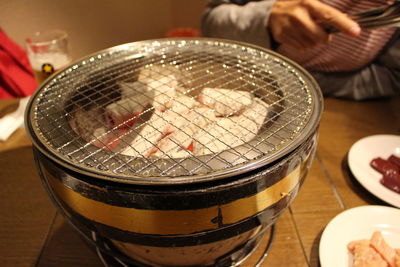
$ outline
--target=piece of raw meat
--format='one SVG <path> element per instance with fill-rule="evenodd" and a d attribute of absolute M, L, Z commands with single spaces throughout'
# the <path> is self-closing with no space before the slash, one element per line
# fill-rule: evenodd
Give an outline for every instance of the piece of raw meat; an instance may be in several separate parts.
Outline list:
<path fill-rule="evenodd" d="M 374 248 L 370 246 L 370 240 L 365 239 L 361 240 L 353 241 L 348 244 L 348 250 L 352 253 L 353 257 L 353 262 L 352 267 L 387 267 L 389 266 L 385 260 L 382 257 Z"/>
<path fill-rule="evenodd" d="M 383 176 L 380 180 L 380 183 L 389 189 L 398 193 L 400 193 L 400 168 L 396 163 L 396 157 L 392 155 L 392 156 L 388 158 L 388 160 L 383 159 L 379 157 L 378 158 L 374 158 L 370 163 L 370 164 L 374 169 L 383 174 Z"/>
<path fill-rule="evenodd" d="M 370 163 L 370 164 L 374 169 L 383 174 L 393 173 L 394 174 L 399 174 L 399 168 L 394 164 L 390 162 L 379 157 L 378 158 L 374 158 Z"/>
<path fill-rule="evenodd" d="M 389 246 L 385 241 L 382 235 L 379 231 L 377 231 L 373 233 L 373 234 L 370 241 L 371 246 L 384 258 L 389 265 L 390 266 L 395 267 L 396 265 L 396 258 L 397 254 L 395 249 Z"/>
<path fill-rule="evenodd" d="M 400 168 L 400 157 L 394 156 L 396 155 L 391 155 L 388 159 L 388 161 L 394 164 Z"/>
<path fill-rule="evenodd" d="M 384 174 L 380 181 L 382 185 L 398 193 L 400 193 L 400 174 L 398 173 L 391 172 Z"/>

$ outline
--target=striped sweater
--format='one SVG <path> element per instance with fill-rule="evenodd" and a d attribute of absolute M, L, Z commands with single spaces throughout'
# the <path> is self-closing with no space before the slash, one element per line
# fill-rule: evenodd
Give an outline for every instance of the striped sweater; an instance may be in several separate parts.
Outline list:
<path fill-rule="evenodd" d="M 388 28 L 383 28 L 367 30 L 363 30 L 361 36 L 357 38 L 351 37 L 344 34 L 334 34 L 332 40 L 326 44 L 322 44 L 311 48 L 301 52 L 283 45 L 278 48 L 278 52 L 292 59 L 300 64 L 304 67 L 310 70 L 327 72 L 348 71 L 353 71 L 359 69 L 374 60 L 375 58 L 395 32 L 395 28 Z M 350 14 L 393 3 L 396 0 L 320 0 L 342 11 Z"/>

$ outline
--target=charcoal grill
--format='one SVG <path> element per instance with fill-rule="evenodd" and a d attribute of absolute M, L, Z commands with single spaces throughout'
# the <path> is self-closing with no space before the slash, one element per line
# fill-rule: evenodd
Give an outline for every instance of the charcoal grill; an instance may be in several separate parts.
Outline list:
<path fill-rule="evenodd" d="M 158 266 L 218 265 L 219 260 L 250 244 L 269 228 L 295 197 L 307 173 L 315 153 L 318 126 L 323 107 L 320 89 L 312 77 L 297 64 L 269 50 L 243 43 L 208 38 L 186 39 L 177 38 L 142 41 L 116 46 L 85 57 L 52 76 L 32 96 L 26 112 L 26 127 L 33 142 L 36 161 L 43 183 L 58 209 L 76 229 L 105 253 L 115 252 L 126 261 Z M 223 136 L 214 134 L 209 142 L 220 142 L 223 150 L 210 149 L 210 143 L 198 140 L 186 132 L 183 136 L 193 139 L 197 146 L 205 148 L 206 153 L 197 155 L 191 151 L 183 151 L 179 157 L 174 157 L 156 143 L 152 144 L 161 156 L 148 156 L 137 152 L 134 156 L 123 153 L 127 148 L 138 152 L 129 140 L 135 137 L 152 142 L 140 132 L 153 115 L 163 121 L 163 116 L 156 112 L 156 98 L 144 105 L 138 114 L 110 126 L 105 118 L 108 105 L 117 103 L 126 96 L 122 84 L 134 84 L 145 71 L 150 71 L 155 80 L 161 81 L 172 74 L 182 95 L 196 101 L 204 88 L 220 88 L 249 92 L 267 107 L 267 112 L 262 114 L 256 109 L 250 120 L 263 116 L 257 132 L 238 123 L 234 131 L 223 129 L 223 133 L 233 136 L 229 143 L 223 142 Z M 77 130 L 72 122 L 80 112 L 90 123 Z M 137 88 L 133 87 L 128 96 L 139 104 L 144 101 Z M 149 98 L 162 94 L 160 82 L 154 84 Z M 103 140 L 103 136 L 111 136 L 117 146 L 112 146 Z M 96 126 L 103 129 L 100 135 L 94 134 Z M 202 126 L 187 120 L 200 130 Z M 180 104 L 191 110 L 186 101 Z M 154 126 L 154 132 L 161 131 Z M 186 259 L 181 255 L 191 255 Z"/>

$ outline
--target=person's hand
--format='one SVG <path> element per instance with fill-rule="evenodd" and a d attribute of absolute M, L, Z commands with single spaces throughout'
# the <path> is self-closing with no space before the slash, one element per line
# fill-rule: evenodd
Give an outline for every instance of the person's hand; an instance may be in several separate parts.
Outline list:
<path fill-rule="evenodd" d="M 329 42 L 331 35 L 324 29 L 327 27 L 332 27 L 344 33 L 355 37 L 359 36 L 361 30 L 358 24 L 352 20 L 344 13 L 336 9 L 317 0 L 277 0 L 271 10 L 269 21 L 269 29 L 276 42 L 290 46 L 300 50 L 312 47 L 318 44 Z"/>

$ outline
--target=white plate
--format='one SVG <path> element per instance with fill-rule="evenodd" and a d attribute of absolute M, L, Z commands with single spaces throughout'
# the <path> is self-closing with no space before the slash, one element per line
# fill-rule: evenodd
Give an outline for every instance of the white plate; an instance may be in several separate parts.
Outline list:
<path fill-rule="evenodd" d="M 372 159 L 379 157 L 386 159 L 392 154 L 400 157 L 400 136 L 396 135 L 373 135 L 361 139 L 353 144 L 348 154 L 348 163 L 352 173 L 362 186 L 374 195 L 384 201 L 396 207 L 400 207 L 400 194 L 387 188 L 380 183 L 380 179 L 382 178 L 382 174 L 373 169 L 370 165 Z"/>
<path fill-rule="evenodd" d="M 362 206 L 350 209 L 339 214 L 328 223 L 322 234 L 319 247 L 319 254 L 321 267 L 346 267 L 351 266 L 352 257 L 347 248 L 347 244 L 352 241 L 362 239 L 370 239 L 374 231 L 381 231 L 384 239 L 388 244 L 394 248 L 400 248 L 400 209 L 383 206 Z"/>

